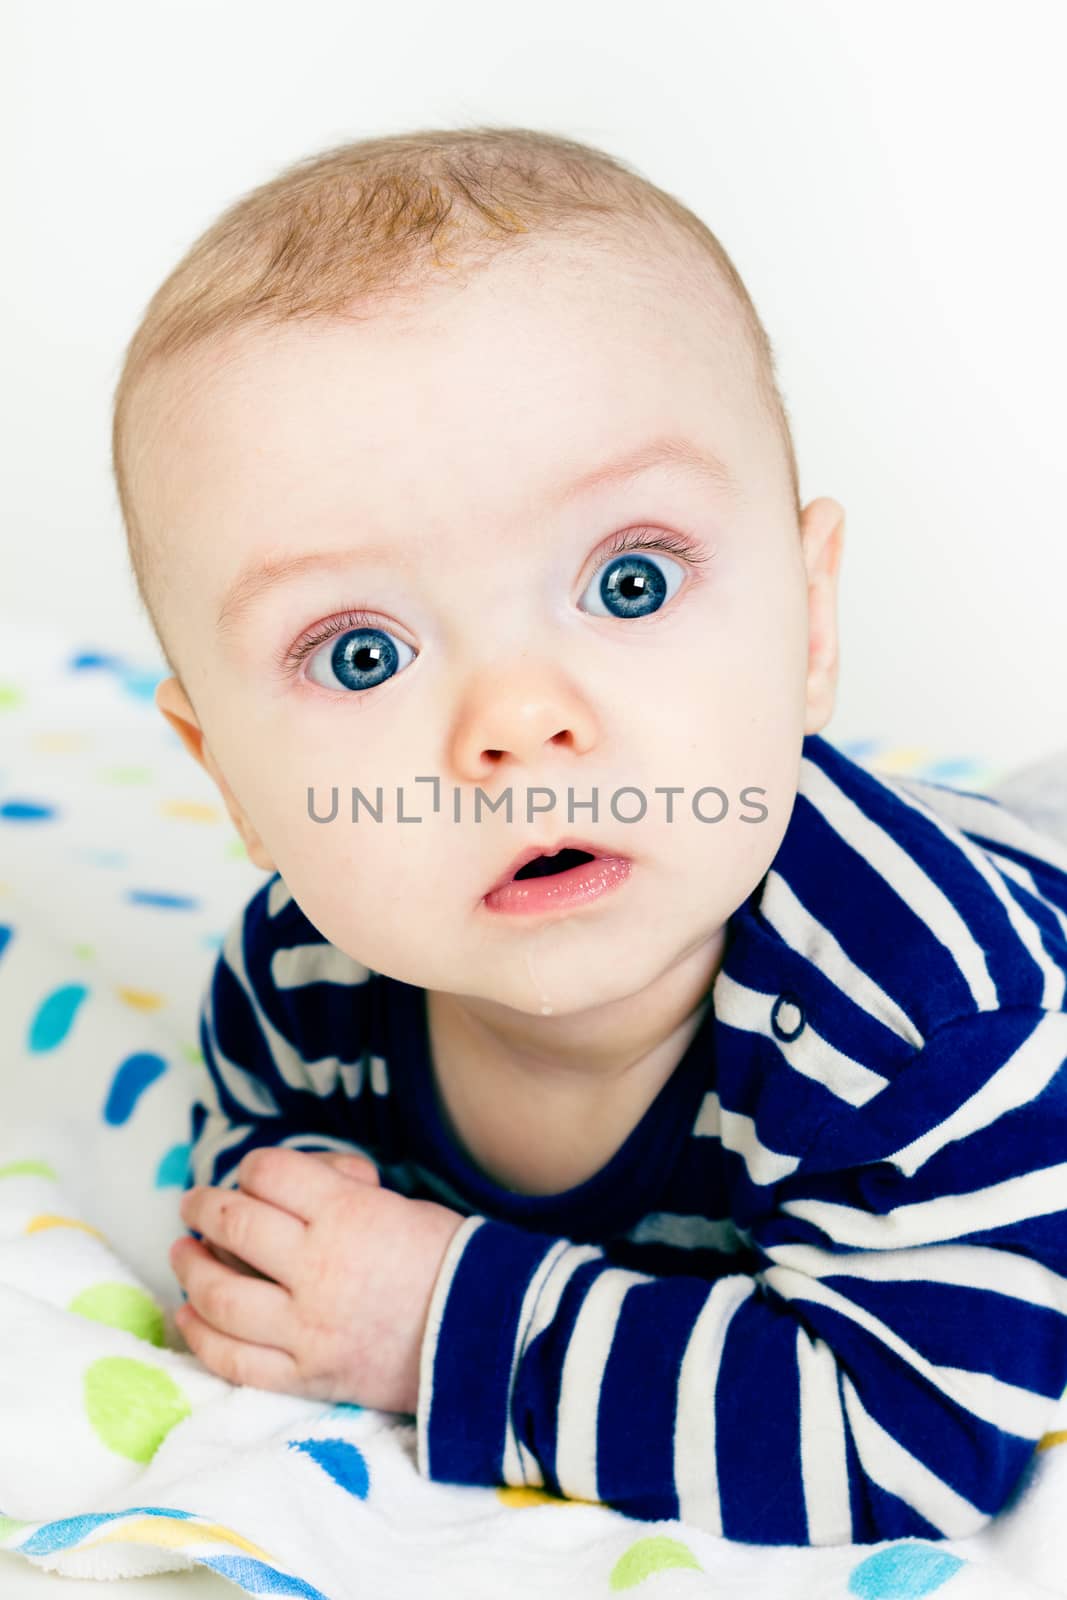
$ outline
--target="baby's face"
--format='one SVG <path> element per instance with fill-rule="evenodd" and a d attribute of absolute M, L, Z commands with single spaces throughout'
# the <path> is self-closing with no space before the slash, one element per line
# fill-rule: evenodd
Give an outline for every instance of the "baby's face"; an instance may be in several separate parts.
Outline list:
<path fill-rule="evenodd" d="M 214 777 L 259 866 L 279 872 L 314 925 L 337 946 L 374 969 L 428 989 L 481 996 L 536 1014 L 546 993 L 558 1014 L 632 994 L 718 933 L 771 865 L 794 804 L 803 736 L 823 726 L 833 706 L 836 502 L 807 507 L 801 546 L 779 444 L 751 392 L 736 315 L 709 271 L 665 255 L 607 255 L 556 242 L 525 259 L 500 257 L 465 285 L 433 289 L 414 308 L 331 326 L 298 324 L 236 338 L 154 401 L 134 482 L 143 514 L 167 546 L 167 628 L 191 698 L 171 678 L 156 694 L 161 708 Z M 630 876 L 597 899 L 530 917 L 491 910 L 483 897 L 520 851 L 569 834 L 631 858 Z M 694 466 L 649 458 L 644 471 L 575 488 L 590 473 L 672 437 L 723 462 L 737 488 Z M 510 786 L 513 810 L 473 810 L 478 787 L 493 802 Z M 353 786 L 383 813 L 350 820 Z M 619 535 L 648 544 L 619 566 Z"/>

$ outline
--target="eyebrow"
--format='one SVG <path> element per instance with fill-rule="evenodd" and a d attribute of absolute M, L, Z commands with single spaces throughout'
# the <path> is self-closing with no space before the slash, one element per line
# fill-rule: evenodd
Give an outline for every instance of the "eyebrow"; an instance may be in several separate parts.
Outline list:
<path fill-rule="evenodd" d="M 738 480 L 722 460 L 711 451 L 680 437 L 661 437 L 623 455 L 598 465 L 547 499 L 550 509 L 561 509 L 582 496 L 608 484 L 629 481 L 659 466 L 685 470 L 733 500 L 740 500 L 742 491 Z M 260 557 L 241 573 L 227 591 L 216 620 L 218 634 L 232 634 L 261 596 L 283 583 L 311 570 L 340 571 L 350 568 L 354 558 L 368 561 L 394 553 L 381 546 L 363 547 L 357 551 L 347 550 L 311 552 L 285 557 Z"/>

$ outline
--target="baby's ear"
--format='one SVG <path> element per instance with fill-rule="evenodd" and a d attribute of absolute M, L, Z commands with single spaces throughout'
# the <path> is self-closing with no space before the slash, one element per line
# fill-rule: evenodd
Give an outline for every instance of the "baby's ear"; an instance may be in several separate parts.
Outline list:
<path fill-rule="evenodd" d="M 196 761 L 208 770 L 203 748 L 203 733 L 193 708 L 178 678 L 171 676 L 158 683 L 154 696 L 156 706 L 178 734 L 186 748 Z"/>
<path fill-rule="evenodd" d="M 178 734 L 190 755 L 203 767 L 217 787 L 233 823 L 241 838 L 250 860 L 264 871 L 274 873 L 277 868 L 226 782 L 209 748 L 204 744 L 204 735 L 193 707 L 179 679 L 172 676 L 158 683 L 154 696 L 157 707 Z"/>

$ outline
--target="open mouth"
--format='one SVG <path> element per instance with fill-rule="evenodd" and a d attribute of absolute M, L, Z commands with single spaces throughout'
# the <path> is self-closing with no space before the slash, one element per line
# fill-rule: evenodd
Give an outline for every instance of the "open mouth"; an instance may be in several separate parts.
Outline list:
<path fill-rule="evenodd" d="M 520 881 L 528 879 L 557 875 L 594 859 L 592 853 L 577 849 L 565 848 L 552 855 L 542 855 L 527 863 L 515 872 L 511 881 Z"/>
<path fill-rule="evenodd" d="M 572 840 L 569 844 L 559 840 L 555 848 L 543 849 L 529 848 L 515 857 L 510 867 L 483 896 L 483 903 L 490 911 L 531 916 L 567 912 L 592 904 L 627 880 L 635 865 L 629 857 L 589 841 Z"/>

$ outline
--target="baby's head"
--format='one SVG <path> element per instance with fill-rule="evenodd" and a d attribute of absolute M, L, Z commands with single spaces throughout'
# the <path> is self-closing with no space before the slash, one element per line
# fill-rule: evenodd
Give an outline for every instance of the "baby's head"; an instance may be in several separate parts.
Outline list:
<path fill-rule="evenodd" d="M 602 152 L 539 132 L 488 128 L 367 140 L 298 164 L 237 203 L 204 234 L 155 295 L 129 348 L 115 403 L 114 465 L 138 588 L 174 675 L 158 687 L 156 703 L 215 781 L 255 864 L 280 874 L 315 927 L 369 967 L 428 989 L 481 996 L 533 1013 L 546 992 L 558 1013 L 636 993 L 668 967 L 712 941 L 768 870 L 784 834 L 797 789 L 802 740 L 829 720 L 837 681 L 836 586 L 844 513 L 828 498 L 800 509 L 795 460 L 768 340 L 739 277 L 715 238 L 684 206 Z M 572 836 L 631 859 L 629 877 L 599 898 L 533 917 L 493 911 L 483 897 L 519 853 Z"/>

